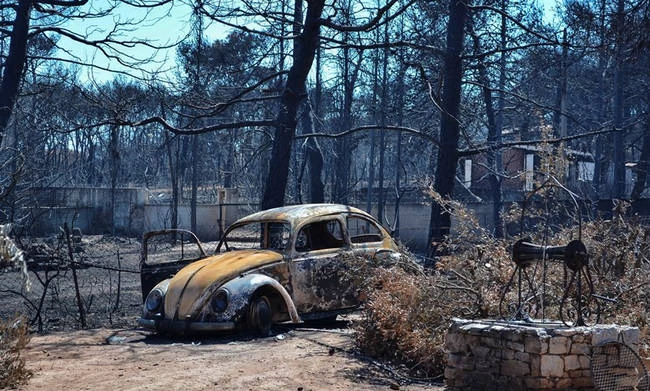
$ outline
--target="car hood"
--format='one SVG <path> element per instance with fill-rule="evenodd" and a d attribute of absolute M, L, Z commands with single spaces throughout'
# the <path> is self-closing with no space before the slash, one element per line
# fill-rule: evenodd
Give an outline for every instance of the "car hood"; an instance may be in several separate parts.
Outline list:
<path fill-rule="evenodd" d="M 282 254 L 268 250 L 238 250 L 208 257 L 192 263 L 180 270 L 170 281 L 165 300 L 165 317 L 172 319 L 184 319 L 191 314 L 192 306 L 210 286 L 219 286 L 243 273 L 252 269 L 277 262 L 283 259 Z"/>

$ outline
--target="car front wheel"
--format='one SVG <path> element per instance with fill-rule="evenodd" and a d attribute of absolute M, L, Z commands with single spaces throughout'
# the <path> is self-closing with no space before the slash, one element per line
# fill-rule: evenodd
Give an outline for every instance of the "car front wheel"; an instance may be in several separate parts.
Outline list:
<path fill-rule="evenodd" d="M 258 296 L 252 300 L 249 309 L 247 323 L 250 330 L 261 336 L 269 336 L 271 331 L 273 315 L 269 301 L 266 296 Z"/>

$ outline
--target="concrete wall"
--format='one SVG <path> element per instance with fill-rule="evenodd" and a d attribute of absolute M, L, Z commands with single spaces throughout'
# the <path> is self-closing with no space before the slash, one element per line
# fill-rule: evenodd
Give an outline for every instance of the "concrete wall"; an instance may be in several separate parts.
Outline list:
<path fill-rule="evenodd" d="M 115 200 L 115 209 L 111 210 L 112 194 L 111 189 L 99 188 L 64 188 L 54 187 L 33 190 L 34 205 L 27 208 L 33 218 L 28 228 L 31 233 L 39 235 L 57 232 L 60 226 L 64 223 L 81 229 L 83 233 L 99 234 L 113 232 L 130 235 L 141 235 L 144 228 L 144 211 L 146 196 L 145 190 L 136 188 L 116 189 L 114 194 Z"/>
<path fill-rule="evenodd" d="M 146 231 L 171 228 L 171 212 L 169 204 L 149 203 L 148 194 L 144 189 L 129 188 L 115 190 L 115 210 L 111 214 L 111 190 L 102 188 L 47 188 L 34 191 L 35 206 L 28 208 L 33 217 L 33 222 L 28 229 L 31 234 L 44 235 L 57 232 L 64 223 L 81 229 L 83 234 L 103 234 L 112 232 L 112 222 L 116 233 L 139 237 Z M 223 229 L 236 220 L 257 210 L 257 205 L 240 203 L 198 205 L 197 218 L 197 234 L 202 241 L 218 240 Z M 418 202 L 402 202 L 400 206 L 400 221 L 399 240 L 415 251 L 426 250 L 430 213 L 430 205 Z M 490 203 L 471 205 L 478 213 L 480 223 L 488 226 L 492 223 L 489 217 Z M 179 210 L 179 221 L 178 228 L 190 229 L 190 205 L 180 205 Z M 383 221 L 385 226 L 394 224 L 394 205 L 387 203 L 385 212 L 389 222 Z M 365 209 L 365 205 L 355 205 L 361 209 Z M 373 215 L 378 215 L 373 209 Z"/>
<path fill-rule="evenodd" d="M 411 202 L 407 203 L 401 202 L 400 207 L 399 236 L 398 240 L 412 250 L 423 250 L 427 248 L 427 240 L 429 228 L 429 222 L 431 211 L 430 205 L 417 202 Z M 387 220 L 381 223 L 388 229 L 391 229 L 394 224 L 395 208 L 395 204 L 387 204 L 385 208 L 384 214 Z M 373 205 L 371 214 L 377 218 L 377 205 Z M 357 208 L 365 210 L 367 205 L 355 205 Z"/>
<path fill-rule="evenodd" d="M 197 229 L 195 233 L 201 241 L 209 241 L 218 240 L 223 230 L 238 219 L 256 211 L 250 205 L 244 204 L 224 204 L 216 205 L 197 205 Z M 170 205 L 144 205 L 144 213 L 143 232 L 171 228 L 171 209 Z M 190 230 L 191 226 L 190 214 L 191 210 L 190 205 L 183 205 L 179 207 L 178 213 L 179 219 L 177 228 L 187 229 Z"/>

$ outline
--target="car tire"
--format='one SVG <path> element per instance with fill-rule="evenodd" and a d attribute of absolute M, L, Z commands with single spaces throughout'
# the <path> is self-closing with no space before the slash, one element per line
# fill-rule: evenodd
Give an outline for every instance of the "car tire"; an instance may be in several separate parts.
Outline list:
<path fill-rule="evenodd" d="M 249 329 L 256 334 L 264 337 L 270 335 L 273 322 L 273 315 L 269 300 L 266 296 L 258 296 L 252 300 L 249 307 L 247 323 Z"/>

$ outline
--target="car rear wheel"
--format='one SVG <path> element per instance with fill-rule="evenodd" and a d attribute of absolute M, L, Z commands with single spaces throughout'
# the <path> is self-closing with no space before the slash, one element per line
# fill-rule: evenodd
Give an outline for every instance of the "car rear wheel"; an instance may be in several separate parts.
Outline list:
<path fill-rule="evenodd" d="M 261 336 L 266 336 L 270 335 L 273 321 L 273 313 L 268 298 L 265 296 L 258 296 L 252 300 L 249 309 L 247 323 L 250 330 Z"/>

